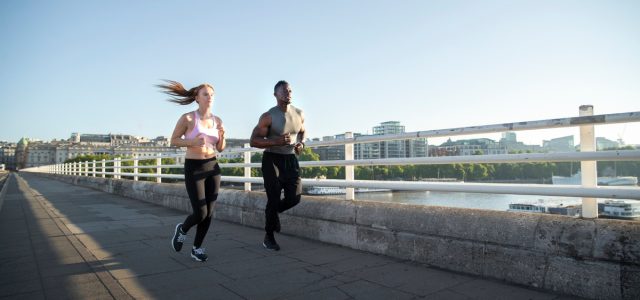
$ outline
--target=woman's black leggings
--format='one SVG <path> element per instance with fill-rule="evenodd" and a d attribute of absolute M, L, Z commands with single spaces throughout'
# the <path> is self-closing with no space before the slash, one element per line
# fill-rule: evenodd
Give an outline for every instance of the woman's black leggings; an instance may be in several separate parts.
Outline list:
<path fill-rule="evenodd" d="M 212 215 L 214 202 L 217 198 L 220 187 L 221 173 L 220 168 L 215 157 L 208 159 L 186 159 L 184 164 L 185 182 L 187 191 L 194 213 L 188 216 L 181 227 L 183 232 L 187 233 L 190 228 L 197 224 L 195 239 L 193 244 L 196 248 L 200 248 L 210 226 Z"/>

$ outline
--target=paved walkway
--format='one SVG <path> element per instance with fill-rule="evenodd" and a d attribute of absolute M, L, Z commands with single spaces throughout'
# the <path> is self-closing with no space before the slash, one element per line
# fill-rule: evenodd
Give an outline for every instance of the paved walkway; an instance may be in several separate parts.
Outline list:
<path fill-rule="evenodd" d="M 192 261 L 188 254 L 195 231 L 191 231 L 182 253 L 171 251 L 169 238 L 176 223 L 184 219 L 186 213 L 126 198 L 22 173 L 9 179 L 8 189 L 0 210 L 0 299 L 127 299 L 134 298 L 157 299 L 463 299 L 573 299 L 540 291 L 427 267 L 423 265 L 286 235 L 277 236 L 283 251 L 273 252 L 262 249 L 263 231 L 230 223 L 214 221 L 204 244 L 210 257 L 206 263 Z"/>

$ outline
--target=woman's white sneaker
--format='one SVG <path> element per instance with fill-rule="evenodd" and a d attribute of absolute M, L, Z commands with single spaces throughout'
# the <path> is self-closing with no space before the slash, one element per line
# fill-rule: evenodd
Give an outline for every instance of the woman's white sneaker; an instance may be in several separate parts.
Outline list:
<path fill-rule="evenodd" d="M 200 261 L 202 262 L 207 261 L 208 257 L 206 253 L 205 255 L 205 249 L 203 248 L 192 248 L 191 255 L 191 257 L 195 259 L 196 261 Z"/>
<path fill-rule="evenodd" d="M 172 247 L 174 251 L 179 252 L 181 249 L 186 238 L 186 234 L 181 230 L 182 223 L 178 223 L 175 228 L 175 231 L 172 240 Z"/>

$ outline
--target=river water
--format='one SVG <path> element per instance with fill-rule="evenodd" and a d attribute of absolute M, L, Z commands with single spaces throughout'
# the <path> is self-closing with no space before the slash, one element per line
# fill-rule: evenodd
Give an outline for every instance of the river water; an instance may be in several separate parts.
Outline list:
<path fill-rule="evenodd" d="M 581 198 L 573 197 L 549 196 L 525 195 L 499 194 L 470 193 L 458 192 L 413 191 L 396 191 L 390 192 L 356 193 L 355 200 L 362 200 L 417 204 L 439 206 L 470 208 L 506 211 L 510 203 L 552 204 L 559 204 L 568 205 L 581 203 Z M 339 196 L 344 198 L 344 195 Z"/>

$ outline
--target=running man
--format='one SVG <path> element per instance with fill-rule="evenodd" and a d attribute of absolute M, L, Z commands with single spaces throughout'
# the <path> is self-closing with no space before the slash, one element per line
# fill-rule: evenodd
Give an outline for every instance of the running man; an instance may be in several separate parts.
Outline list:
<path fill-rule="evenodd" d="M 267 198 L 267 204 L 265 210 L 266 223 L 265 228 L 266 232 L 263 245 L 266 249 L 278 251 L 280 247 L 275 240 L 274 232 L 280 232 L 280 222 L 278 214 L 290 209 L 300 202 L 302 190 L 299 165 L 297 157 L 305 146 L 303 142 L 305 138 L 304 115 L 302 110 L 291 105 L 292 91 L 288 82 L 281 80 L 274 86 L 274 95 L 278 104 L 262 114 L 252 133 L 250 141 L 250 146 L 265 149 L 262 160 L 262 170 Z M 284 188 L 284 199 L 281 199 L 281 193 Z"/>

